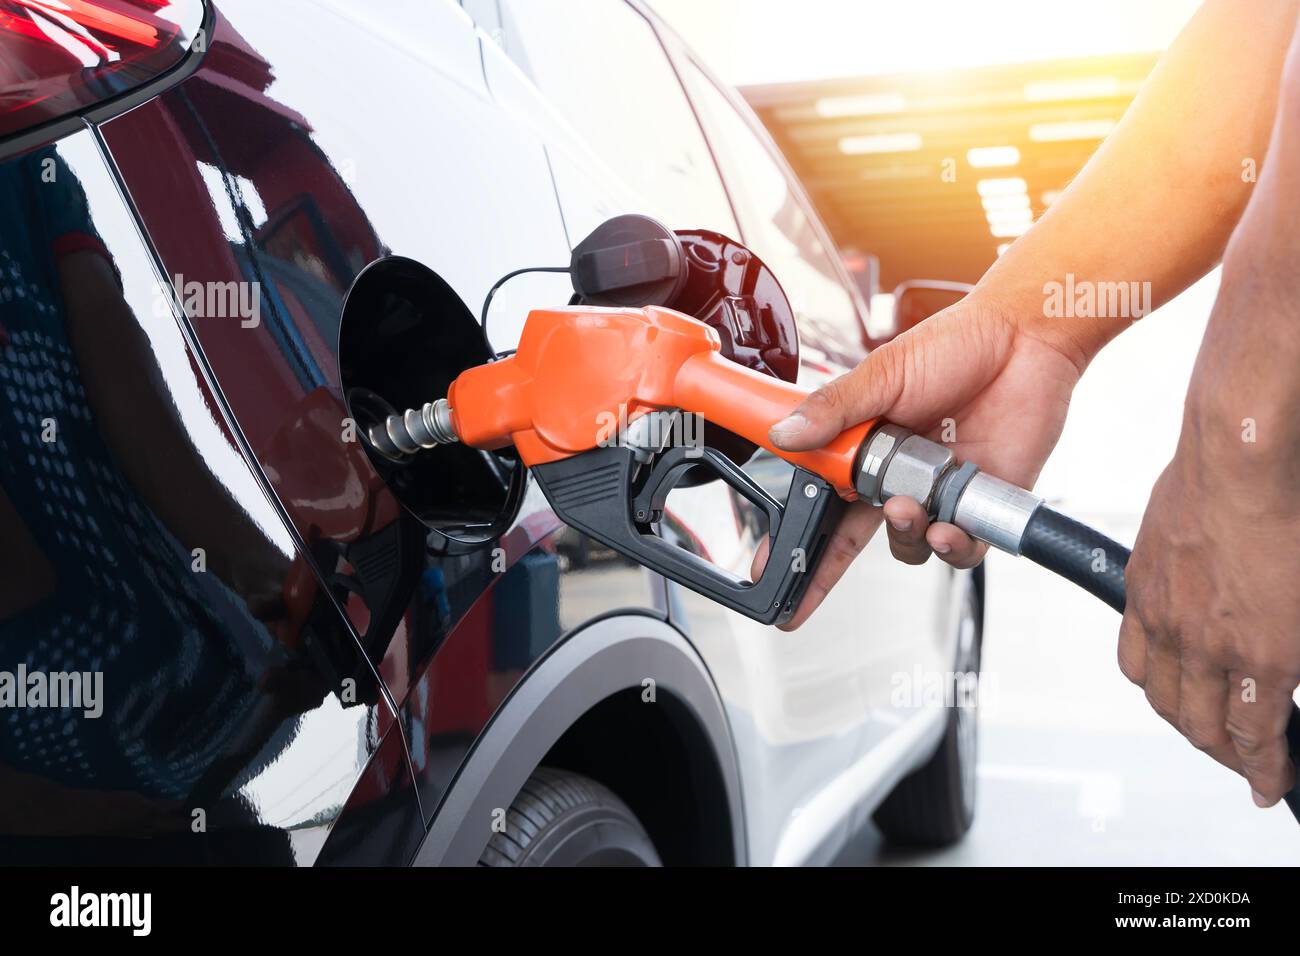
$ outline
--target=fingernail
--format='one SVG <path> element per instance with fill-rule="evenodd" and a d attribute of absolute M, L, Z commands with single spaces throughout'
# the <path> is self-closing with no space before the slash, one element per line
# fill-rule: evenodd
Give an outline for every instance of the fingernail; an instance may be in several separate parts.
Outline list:
<path fill-rule="evenodd" d="M 1266 808 L 1272 805 L 1270 803 L 1262 794 L 1252 789 L 1252 799 L 1257 806 L 1261 808 Z"/>
<path fill-rule="evenodd" d="M 773 425 L 770 430 L 770 435 L 777 444 L 796 437 L 808 426 L 807 418 L 800 413 L 796 412 Z"/>
<path fill-rule="evenodd" d="M 940 544 L 932 545 L 932 549 L 937 553 L 941 555 L 948 554 L 951 550 L 951 548 L 948 544 Z"/>
<path fill-rule="evenodd" d="M 910 531 L 913 525 L 911 520 L 889 518 L 889 524 L 894 530 L 900 532 L 905 532 Z"/>

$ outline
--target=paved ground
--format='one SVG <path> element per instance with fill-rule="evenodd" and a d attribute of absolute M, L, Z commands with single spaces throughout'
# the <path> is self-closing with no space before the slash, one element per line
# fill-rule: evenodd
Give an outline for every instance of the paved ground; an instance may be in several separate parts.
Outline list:
<path fill-rule="evenodd" d="M 1127 865 L 1292 864 L 1300 860 L 1300 832 L 1283 806 L 1262 812 L 1253 807 L 1245 782 L 1198 753 L 1147 708 L 1143 694 L 1123 679 L 1114 663 L 1117 615 L 1084 594 L 1024 563 L 995 554 L 988 565 L 990 600 L 984 667 L 993 681 L 981 719 L 981 751 L 977 821 L 967 840 L 953 850 L 906 856 L 886 850 L 875 833 L 866 833 L 841 856 L 845 863 Z M 1211 279 L 1129 331 L 1098 360 L 1078 391 L 1064 438 L 1038 487 L 1061 507 L 1131 545 L 1152 483 L 1175 448 L 1183 393 L 1215 288 Z"/>

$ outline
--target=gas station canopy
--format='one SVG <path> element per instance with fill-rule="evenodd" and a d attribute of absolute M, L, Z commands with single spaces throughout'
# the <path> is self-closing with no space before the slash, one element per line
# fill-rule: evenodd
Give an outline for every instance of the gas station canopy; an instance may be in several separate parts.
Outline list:
<path fill-rule="evenodd" d="M 1127 54 L 1091 58 L 747 87 L 741 90 L 793 165 L 843 251 L 879 257 L 881 288 L 886 291 L 905 279 L 941 279 L 974 282 L 1009 243 L 1035 221 L 1084 164 L 1124 112 L 1157 60 L 1157 54 Z"/>

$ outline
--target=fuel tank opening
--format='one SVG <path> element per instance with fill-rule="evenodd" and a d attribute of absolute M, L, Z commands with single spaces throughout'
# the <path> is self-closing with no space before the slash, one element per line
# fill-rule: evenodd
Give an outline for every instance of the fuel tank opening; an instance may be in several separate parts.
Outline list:
<path fill-rule="evenodd" d="M 429 542 L 440 551 L 456 552 L 492 543 L 508 527 L 517 512 L 525 485 L 525 470 L 511 448 L 490 453 L 453 443 L 423 450 L 398 461 L 368 440 L 370 429 L 398 410 L 419 408 L 432 399 L 445 396 L 452 381 L 465 369 L 488 362 L 492 355 L 477 319 L 451 287 L 428 267 L 405 257 L 391 256 L 373 262 L 357 277 L 345 300 L 340 327 L 339 368 L 348 409 L 369 459 L 401 503 L 437 535 Z"/>

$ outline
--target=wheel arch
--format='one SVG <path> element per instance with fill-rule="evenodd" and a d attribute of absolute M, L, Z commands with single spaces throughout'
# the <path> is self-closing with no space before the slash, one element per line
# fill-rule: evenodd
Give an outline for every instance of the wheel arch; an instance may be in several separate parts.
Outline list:
<path fill-rule="evenodd" d="M 414 861 L 415 865 L 474 865 L 488 841 L 494 816 L 509 806 L 535 767 L 547 764 L 585 774 L 607 785 L 638 813 L 665 862 L 743 864 L 747 860 L 742 793 L 733 743 L 721 700 L 704 662 L 682 634 L 657 617 L 641 614 L 620 614 L 595 620 L 558 643 L 525 674 L 479 736 L 440 803 Z"/>

